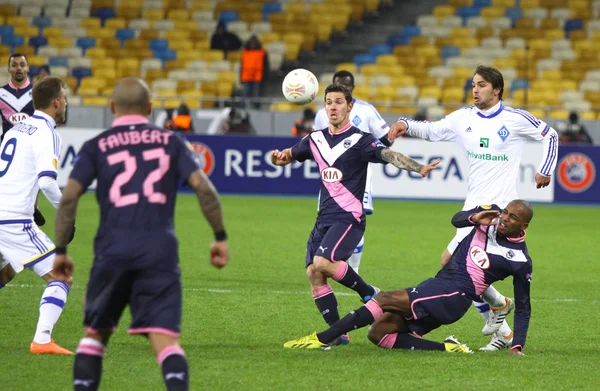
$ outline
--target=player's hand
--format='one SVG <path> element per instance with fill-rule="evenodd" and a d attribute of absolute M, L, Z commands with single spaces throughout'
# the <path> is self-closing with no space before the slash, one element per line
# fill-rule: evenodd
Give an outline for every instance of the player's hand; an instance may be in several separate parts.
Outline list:
<path fill-rule="evenodd" d="M 498 225 L 498 219 L 500 212 L 496 210 L 485 210 L 480 212 L 476 213 L 471 216 L 471 221 L 478 224 L 487 226 L 492 225 Z"/>
<path fill-rule="evenodd" d="M 426 177 L 428 174 L 430 172 L 436 169 L 436 167 L 441 161 L 439 158 L 433 162 L 429 164 L 424 166 L 421 170 L 420 173 L 422 177 Z"/>
<path fill-rule="evenodd" d="M 214 241 L 210 248 L 210 261 L 212 265 L 220 269 L 224 267 L 228 263 L 229 257 L 229 251 L 228 246 L 226 241 Z"/>
<path fill-rule="evenodd" d="M 518 348 L 514 348 L 516 349 L 509 349 L 509 353 L 512 355 L 523 356 L 527 356 Z"/>
<path fill-rule="evenodd" d="M 537 189 L 544 188 L 548 186 L 550 182 L 551 177 L 544 176 L 538 173 L 536 173 L 535 177 L 536 187 Z"/>
<path fill-rule="evenodd" d="M 291 163 L 292 160 L 290 154 L 286 153 L 286 150 L 282 151 L 280 151 L 277 149 L 271 152 L 271 162 L 275 165 L 282 166 Z"/>
<path fill-rule="evenodd" d="M 53 273 L 55 276 L 55 278 L 70 285 L 72 283 L 73 263 L 72 259 L 68 255 L 64 254 L 56 255 L 53 266 Z"/>
<path fill-rule="evenodd" d="M 388 139 L 392 144 L 396 138 L 402 136 L 406 133 L 408 128 L 407 127 L 406 123 L 404 121 L 400 121 L 393 124 L 388 132 Z"/>

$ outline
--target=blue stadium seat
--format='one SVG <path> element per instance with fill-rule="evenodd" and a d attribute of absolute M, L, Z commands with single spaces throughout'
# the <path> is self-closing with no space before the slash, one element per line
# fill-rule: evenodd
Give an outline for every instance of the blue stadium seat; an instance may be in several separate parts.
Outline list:
<path fill-rule="evenodd" d="M 219 21 L 221 21 L 226 25 L 230 22 L 239 20 L 239 15 L 237 11 L 224 11 L 219 14 Z"/>
<path fill-rule="evenodd" d="M 463 20 L 463 25 L 466 25 L 467 19 L 471 17 L 476 17 L 480 15 L 480 11 L 479 8 L 471 7 L 462 7 L 457 10 L 456 15 L 461 17 Z"/>
<path fill-rule="evenodd" d="M 391 54 L 393 51 L 392 52 L 392 47 L 386 44 L 379 44 L 381 45 L 376 45 L 371 47 L 369 51 L 369 54 L 376 56 L 387 54 Z"/>
<path fill-rule="evenodd" d="M 77 39 L 76 46 L 80 47 L 82 50 L 83 55 L 85 55 L 86 50 L 89 48 L 95 47 L 96 45 L 96 41 L 94 38 L 88 37 L 81 37 Z"/>
<path fill-rule="evenodd" d="M 31 37 L 29 40 L 29 45 L 34 47 L 37 54 L 37 50 L 42 46 L 46 46 L 48 43 L 48 39 L 45 37 L 41 36 L 37 36 L 35 37 Z"/>
<path fill-rule="evenodd" d="M 445 62 L 448 58 L 452 57 L 455 57 L 460 55 L 460 48 L 459 48 L 455 46 L 444 46 L 441 51 L 441 55 Z"/>
<path fill-rule="evenodd" d="M 50 18 L 46 17 L 34 17 L 32 21 L 32 25 L 41 29 L 43 29 L 52 25 L 52 21 Z"/>
<path fill-rule="evenodd" d="M 127 28 L 123 28 L 125 29 L 118 29 L 115 34 L 115 37 L 120 40 L 121 40 L 122 45 L 126 40 L 133 39 L 134 39 L 136 35 L 136 31 L 133 29 Z"/>
<path fill-rule="evenodd" d="M 360 66 L 366 64 L 372 64 L 376 63 L 376 56 L 369 54 L 358 54 L 354 56 L 353 61 L 357 66 Z"/>
<path fill-rule="evenodd" d="M 267 3 L 264 3 L 262 10 L 263 16 L 263 18 L 265 21 L 269 19 L 268 18 L 269 14 L 282 12 L 282 7 L 281 3 L 277 2 L 271 2 Z"/>
<path fill-rule="evenodd" d="M 176 51 L 168 49 L 163 49 L 161 50 L 154 50 L 153 53 L 153 57 L 159 59 L 163 61 L 163 63 L 169 60 L 173 60 L 177 58 L 177 54 Z"/>
<path fill-rule="evenodd" d="M 31 66 L 29 67 L 29 71 L 28 73 L 30 78 L 34 78 L 39 73 L 40 67 L 36 66 Z"/>
<path fill-rule="evenodd" d="M 491 0 L 473 0 L 473 2 L 472 7 L 476 8 L 480 8 L 487 7 L 491 6 Z"/>
<path fill-rule="evenodd" d="M 99 18 L 102 22 L 103 27 L 107 19 L 116 17 L 117 16 L 115 10 L 112 8 L 99 8 L 94 11 L 92 16 Z"/>
<path fill-rule="evenodd" d="M 515 7 L 511 8 L 507 8 L 505 11 L 505 16 L 511 19 L 514 25 L 519 19 L 523 18 L 523 12 L 521 8 L 519 7 Z"/>
<path fill-rule="evenodd" d="M 422 35 L 419 27 L 417 26 L 405 26 L 402 31 L 400 35 L 410 37 Z"/>
<path fill-rule="evenodd" d="M 168 41 L 164 39 L 154 39 L 150 41 L 149 48 L 154 51 L 160 50 L 164 50 L 168 49 Z"/>
<path fill-rule="evenodd" d="M 0 25 L 0 38 L 5 38 L 3 37 L 8 36 L 12 37 L 14 34 L 14 28 L 13 26 L 5 25 Z"/>
<path fill-rule="evenodd" d="M 408 45 L 410 42 L 412 37 L 405 36 L 401 35 L 391 35 L 393 36 L 389 36 L 386 42 L 389 45 L 393 47 L 401 45 Z"/>
<path fill-rule="evenodd" d="M 578 19 L 570 19 L 565 22 L 564 28 L 567 38 L 573 30 L 582 30 L 584 26 L 582 20 Z"/>
<path fill-rule="evenodd" d="M 526 79 L 514 79 L 511 84 L 510 90 L 511 89 L 513 92 L 520 89 L 528 89 L 529 87 L 529 81 Z"/>
<path fill-rule="evenodd" d="M 68 58 L 63 56 L 51 56 L 48 61 L 48 65 L 52 67 L 68 67 Z"/>
<path fill-rule="evenodd" d="M 464 88 L 465 91 L 473 89 L 472 88 L 472 79 L 465 79 L 465 83 L 463 88 Z"/>
<path fill-rule="evenodd" d="M 25 44 L 25 40 L 23 36 L 17 35 L 4 35 L 6 36 L 2 36 L 2 44 L 7 46 L 11 46 L 13 49 L 18 46 L 22 46 Z"/>
<path fill-rule="evenodd" d="M 72 76 L 76 77 L 79 80 L 86 77 L 91 77 L 92 73 L 91 69 L 86 67 L 77 67 L 72 69 Z"/>

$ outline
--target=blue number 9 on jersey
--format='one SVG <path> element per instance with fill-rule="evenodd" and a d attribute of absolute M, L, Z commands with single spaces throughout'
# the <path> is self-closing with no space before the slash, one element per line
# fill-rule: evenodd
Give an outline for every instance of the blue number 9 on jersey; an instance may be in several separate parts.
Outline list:
<path fill-rule="evenodd" d="M 4 176 L 8 170 L 13 160 L 16 149 L 17 139 L 13 137 L 13 139 L 8 140 L 0 154 L 0 160 L 6 162 L 6 166 L 0 170 L 0 177 Z"/>

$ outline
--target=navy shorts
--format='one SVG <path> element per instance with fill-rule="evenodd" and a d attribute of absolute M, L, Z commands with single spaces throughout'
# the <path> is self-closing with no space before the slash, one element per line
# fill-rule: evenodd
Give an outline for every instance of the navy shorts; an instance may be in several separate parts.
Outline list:
<path fill-rule="evenodd" d="M 406 320 L 409 331 L 421 336 L 426 334 L 442 325 L 454 323 L 464 316 L 470 307 L 472 302 L 466 297 L 465 293 L 460 291 L 454 284 L 447 280 L 436 278 L 431 278 L 424 281 L 415 287 L 405 289 L 408 293 L 411 305 L 412 317 Z"/>
<path fill-rule="evenodd" d="M 167 270 L 160 270 L 153 268 L 137 269 L 120 268 L 113 265 L 95 264 L 92 268 L 86 294 L 84 324 L 89 331 L 114 330 L 117 325 L 125 307 L 129 304 L 132 317 L 132 322 L 129 330 L 129 334 L 146 334 L 152 332 L 178 337 L 180 333 L 180 328 L 182 312 L 182 298 L 180 276 L 180 272 L 178 267 Z"/>
<path fill-rule="evenodd" d="M 345 261 L 352 255 L 354 250 L 359 243 L 365 232 L 365 224 L 345 222 L 326 223 L 317 221 L 309 237 L 307 245 L 305 268 L 311 265 L 315 256 L 321 256 L 331 261 Z"/>

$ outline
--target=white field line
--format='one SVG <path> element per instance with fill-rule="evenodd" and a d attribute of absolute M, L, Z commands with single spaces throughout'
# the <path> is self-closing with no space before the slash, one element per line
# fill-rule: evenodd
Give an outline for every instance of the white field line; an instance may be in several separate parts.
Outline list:
<path fill-rule="evenodd" d="M 303 291 L 268 290 L 253 290 L 231 289 L 194 288 L 185 288 L 184 286 L 183 291 L 188 292 L 216 293 L 219 294 L 260 294 L 283 295 L 308 295 L 312 293 L 309 290 Z M 600 299 L 589 299 L 567 298 L 552 298 L 538 299 L 532 298 L 532 302 L 565 303 L 600 303 Z M 7 284 L 5 288 L 33 288 L 40 289 L 45 287 L 45 285 L 23 284 Z M 356 296 L 356 293 L 344 292 L 335 292 L 336 296 Z M 86 288 L 80 285 L 71 286 L 71 289 L 84 289 Z"/>

